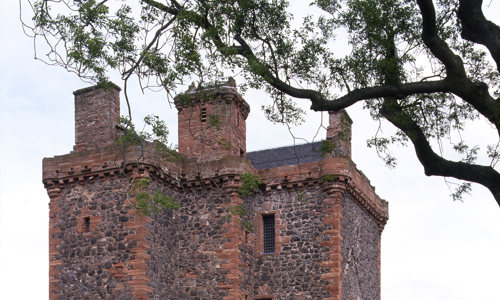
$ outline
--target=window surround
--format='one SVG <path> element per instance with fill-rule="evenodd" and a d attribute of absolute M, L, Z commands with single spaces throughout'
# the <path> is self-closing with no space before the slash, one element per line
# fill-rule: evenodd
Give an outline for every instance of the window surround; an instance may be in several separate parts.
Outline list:
<path fill-rule="evenodd" d="M 280 210 L 270 210 L 268 211 L 262 211 L 256 214 L 254 220 L 254 224 L 256 224 L 256 253 L 261 256 L 276 256 L 280 254 L 281 248 L 282 239 L 280 236 L 280 231 L 286 227 L 281 223 L 280 216 Z M 275 251 L 268 253 L 264 252 L 264 239 L 263 216 L 274 215 L 274 235 Z"/>

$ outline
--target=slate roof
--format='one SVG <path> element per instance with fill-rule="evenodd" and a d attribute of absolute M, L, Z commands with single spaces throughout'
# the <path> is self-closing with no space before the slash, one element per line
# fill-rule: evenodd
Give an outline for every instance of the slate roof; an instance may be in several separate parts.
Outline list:
<path fill-rule="evenodd" d="M 257 169 L 266 169 L 283 166 L 305 163 L 316 162 L 322 159 L 322 154 L 319 150 L 322 141 L 311 143 L 263 150 L 260 151 L 248 152 L 246 158 L 251 161 L 252 165 Z"/>

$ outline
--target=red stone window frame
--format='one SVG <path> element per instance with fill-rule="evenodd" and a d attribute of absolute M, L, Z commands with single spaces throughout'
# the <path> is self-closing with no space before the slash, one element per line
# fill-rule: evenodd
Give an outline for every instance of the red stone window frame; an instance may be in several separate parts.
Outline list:
<path fill-rule="evenodd" d="M 256 254 L 263 256 L 276 256 L 280 254 L 281 248 L 282 240 L 280 236 L 280 232 L 283 228 L 284 230 L 284 226 L 281 222 L 280 215 L 280 211 L 276 210 L 269 211 L 263 211 L 257 214 L 253 223 L 256 224 Z M 270 215 L 274 215 L 274 227 L 275 247 L 275 251 L 271 253 L 264 253 L 264 241 L 263 218 L 264 216 L 268 216 Z M 262 298 L 266 300 L 266 297 Z M 260 298 L 254 298 L 257 299 L 262 299 Z"/>

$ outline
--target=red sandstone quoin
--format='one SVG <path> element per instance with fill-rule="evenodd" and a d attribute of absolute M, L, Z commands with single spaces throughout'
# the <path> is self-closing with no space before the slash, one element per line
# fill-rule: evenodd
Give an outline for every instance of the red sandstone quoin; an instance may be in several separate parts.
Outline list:
<path fill-rule="evenodd" d="M 49 248 L 50 276 L 50 299 L 330 299 L 380 299 L 380 236 L 388 217 L 387 203 L 376 195 L 367 178 L 357 169 L 350 156 L 351 122 L 346 112 L 330 113 L 330 125 L 327 131 L 326 144 L 316 143 L 246 153 L 246 120 L 250 108 L 237 91 L 234 79 L 224 84 L 202 88 L 191 88 L 175 100 L 179 118 L 179 147 L 180 159 L 167 161 L 157 153 L 154 146 L 123 148 L 115 142 L 121 130 L 117 123 L 119 115 L 119 87 L 112 85 L 106 89 L 92 87 L 75 91 L 76 142 L 72 153 L 43 160 L 43 182 L 50 198 Z M 180 209 L 147 216 L 137 215 L 130 192 L 131 182 L 138 178 L 150 179 L 150 192 L 158 190 L 169 195 L 180 204 Z M 261 189 L 250 196 L 239 193 L 245 173 L 257 175 L 262 179 Z"/>

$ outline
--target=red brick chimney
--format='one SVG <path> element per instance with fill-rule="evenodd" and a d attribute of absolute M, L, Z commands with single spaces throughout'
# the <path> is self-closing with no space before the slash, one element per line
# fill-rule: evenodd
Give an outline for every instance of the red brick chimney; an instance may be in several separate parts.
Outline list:
<path fill-rule="evenodd" d="M 249 106 L 237 91 L 234 79 L 230 78 L 226 83 L 198 88 L 193 85 L 184 93 L 176 97 L 174 101 L 178 112 L 178 139 L 179 153 L 188 157 L 201 161 L 217 160 L 229 156 L 246 157 L 246 119 L 250 110 Z"/>
<path fill-rule="evenodd" d="M 85 88 L 74 91 L 75 101 L 75 142 L 74 151 L 82 151 L 100 148 L 115 143 L 117 136 L 117 127 L 120 114 L 120 101 L 119 97 L 120 87 L 110 82 L 105 88 L 97 86 Z"/>
<path fill-rule="evenodd" d="M 333 151 L 336 157 L 351 157 L 351 129 L 352 121 L 351 119 L 345 110 L 341 110 L 337 112 L 329 112 L 329 126 L 327 129 L 327 139 L 333 147 Z"/>

